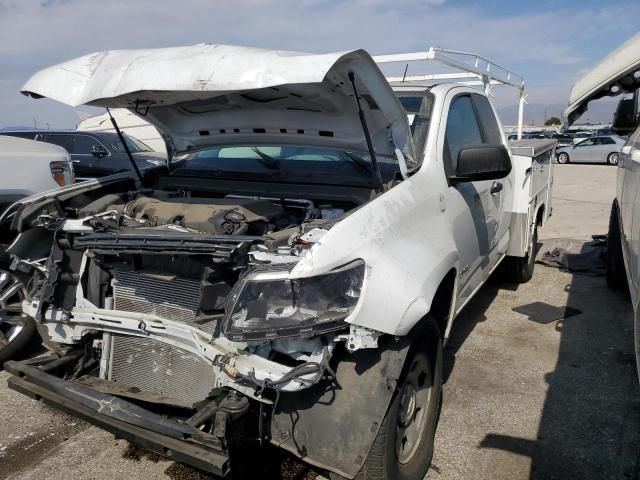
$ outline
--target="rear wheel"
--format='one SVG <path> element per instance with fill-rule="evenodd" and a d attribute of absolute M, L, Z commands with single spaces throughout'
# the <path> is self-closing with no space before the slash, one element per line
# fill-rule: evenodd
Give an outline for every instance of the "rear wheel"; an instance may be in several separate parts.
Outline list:
<path fill-rule="evenodd" d="M 557 162 L 561 164 L 565 164 L 569 163 L 569 157 L 568 153 L 564 152 L 562 152 L 558 154 L 557 158 Z"/>
<path fill-rule="evenodd" d="M 525 257 L 509 257 L 505 259 L 505 269 L 508 280 L 518 283 L 526 283 L 532 278 L 535 265 L 535 258 L 537 253 L 538 243 L 537 227 L 534 228 L 530 241 L 527 252 Z"/>
<path fill-rule="evenodd" d="M 435 434 L 441 401 L 442 363 L 442 343 L 438 336 L 435 352 L 429 352 L 417 349 L 409 354 L 401 383 L 384 419 L 374 443 L 362 469 L 356 480 L 422 480 L 429 468 L 433 455 Z"/>
<path fill-rule="evenodd" d="M 627 286 L 627 280 L 624 263 L 623 256 L 619 222 L 618 217 L 618 206 L 615 200 L 612 205 L 610 216 L 607 240 L 606 277 L 608 286 L 613 289 L 624 290 Z"/>
<path fill-rule="evenodd" d="M 610 165 L 616 166 L 618 163 L 618 158 L 619 154 L 616 152 L 611 152 L 607 157 L 607 163 Z"/>

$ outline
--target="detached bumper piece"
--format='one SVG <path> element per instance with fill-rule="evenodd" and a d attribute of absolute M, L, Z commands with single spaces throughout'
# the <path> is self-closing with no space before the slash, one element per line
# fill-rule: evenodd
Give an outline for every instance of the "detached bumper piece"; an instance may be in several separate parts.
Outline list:
<path fill-rule="evenodd" d="M 5 362 L 5 370 L 14 375 L 7 380 L 10 388 L 47 404 L 68 412 L 118 436 L 175 461 L 191 465 L 206 472 L 225 477 L 230 471 L 229 458 L 218 438 L 203 432 L 187 424 L 166 418 L 112 395 L 102 393 L 77 383 L 61 379 L 25 362 Z"/>

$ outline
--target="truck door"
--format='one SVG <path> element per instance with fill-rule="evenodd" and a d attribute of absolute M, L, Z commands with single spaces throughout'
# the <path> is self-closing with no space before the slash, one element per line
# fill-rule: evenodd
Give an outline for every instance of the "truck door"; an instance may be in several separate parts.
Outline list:
<path fill-rule="evenodd" d="M 447 207 L 454 219 L 453 225 L 457 248 L 460 256 L 459 289 L 459 301 L 464 302 L 486 278 L 495 261 L 492 254 L 496 249 L 499 232 L 503 231 L 502 220 L 502 197 L 506 194 L 503 182 L 487 181 L 451 183 L 447 193 Z M 484 144 L 498 143 L 496 136 L 501 137 L 498 129 L 490 124 L 485 127 L 479 119 L 487 114 L 486 108 L 492 109 L 488 102 L 484 106 L 473 97 L 485 98 L 479 95 L 466 93 L 454 96 L 449 107 L 446 126 L 443 153 L 445 172 L 449 178 L 454 176 L 457 166 L 458 153 L 463 149 Z"/>

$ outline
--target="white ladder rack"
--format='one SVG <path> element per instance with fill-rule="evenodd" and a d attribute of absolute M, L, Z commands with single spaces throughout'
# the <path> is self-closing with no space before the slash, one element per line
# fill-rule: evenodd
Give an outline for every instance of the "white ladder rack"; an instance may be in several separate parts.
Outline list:
<path fill-rule="evenodd" d="M 431 85 L 439 83 L 458 83 L 471 86 L 484 86 L 485 94 L 489 93 L 493 85 L 505 85 L 517 88 L 519 95 L 518 124 L 518 139 L 522 138 L 523 112 L 525 100 L 525 83 L 523 77 L 477 54 L 431 47 L 428 51 L 424 52 L 394 54 L 373 56 L 374 61 L 380 65 L 406 63 L 403 76 L 390 76 L 386 79 L 394 85 L 405 84 L 410 85 L 419 82 L 427 82 Z M 412 71 L 409 76 L 409 66 L 411 62 L 419 62 L 422 61 L 436 61 L 459 70 L 455 72 L 439 73 L 421 73 Z"/>

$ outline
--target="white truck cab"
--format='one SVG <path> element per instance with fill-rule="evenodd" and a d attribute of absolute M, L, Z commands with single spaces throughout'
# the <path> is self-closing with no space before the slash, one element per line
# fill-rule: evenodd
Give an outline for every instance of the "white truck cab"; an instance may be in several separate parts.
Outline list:
<path fill-rule="evenodd" d="M 52 350 L 51 357 L 31 362 L 9 362 L 10 387 L 68 410 L 159 453 L 224 477 L 243 464 L 242 444 L 269 442 L 342 477 L 422 479 L 430 464 L 441 396 L 442 352 L 454 318 L 505 259 L 516 282 L 532 278 L 537 229 L 549 216 L 554 141 L 522 141 L 509 145 L 488 95 L 493 85 L 514 85 L 522 108 L 525 87 L 522 78 L 478 56 L 440 50 L 372 58 L 362 50 L 319 55 L 218 45 L 198 45 L 180 48 L 101 52 L 40 71 L 23 88 L 24 93 L 37 98 L 46 96 L 67 104 L 129 108 L 161 131 L 171 157 L 167 167 L 92 181 L 51 198 L 33 199 L 9 213 L 19 234 L 14 263 L 33 275 L 33 287 L 23 313 L 35 319 Z M 386 79 L 382 71 L 393 63 L 437 61 L 456 68 L 458 76 L 419 72 Z M 33 244 L 48 251 L 23 253 Z"/>

